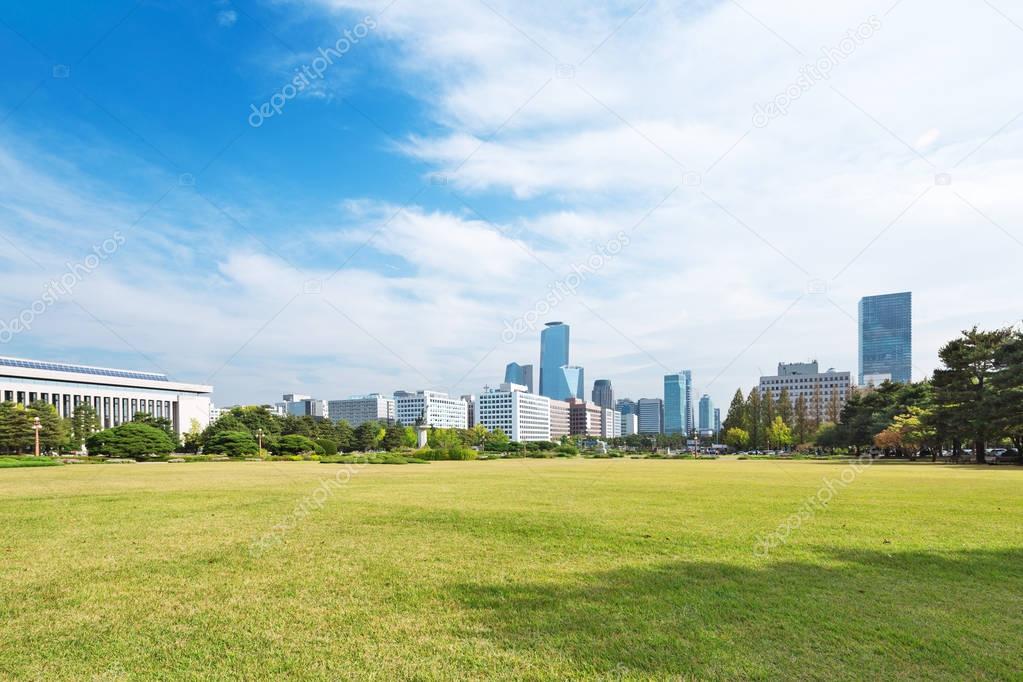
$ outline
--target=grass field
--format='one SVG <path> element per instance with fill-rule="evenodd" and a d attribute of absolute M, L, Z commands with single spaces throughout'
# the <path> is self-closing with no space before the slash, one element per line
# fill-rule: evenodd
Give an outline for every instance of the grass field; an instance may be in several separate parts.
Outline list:
<path fill-rule="evenodd" d="M 1020 679 L 1023 656 L 1023 468 L 876 464 L 861 472 L 765 557 L 754 551 L 758 537 L 775 529 L 847 466 L 843 463 L 755 461 L 510 460 L 364 467 L 346 482 L 340 466 L 311 463 L 236 463 L 75 466 L 0 471 L 0 623 L 0 677 L 7 679 L 439 679 L 668 678 L 891 679 Z"/>

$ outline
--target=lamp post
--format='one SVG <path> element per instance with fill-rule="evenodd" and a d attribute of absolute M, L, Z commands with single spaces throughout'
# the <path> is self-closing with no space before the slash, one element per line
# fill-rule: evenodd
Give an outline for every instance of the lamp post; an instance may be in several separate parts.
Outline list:
<path fill-rule="evenodd" d="M 259 451 L 260 457 L 262 454 L 262 442 L 263 432 L 261 428 L 257 429 L 256 436 L 257 434 Z"/>
<path fill-rule="evenodd" d="M 35 455 L 36 457 L 40 456 L 40 433 L 42 426 L 39 417 L 35 417 L 33 423 L 33 429 L 35 433 Z"/>

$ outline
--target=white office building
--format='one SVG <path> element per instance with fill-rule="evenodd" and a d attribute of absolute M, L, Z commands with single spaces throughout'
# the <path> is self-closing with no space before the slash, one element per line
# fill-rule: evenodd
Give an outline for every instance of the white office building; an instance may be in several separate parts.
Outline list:
<path fill-rule="evenodd" d="M 327 401 L 311 398 L 310 396 L 292 393 L 282 395 L 283 402 L 276 403 L 276 407 L 278 412 L 284 415 L 299 416 L 309 416 L 319 419 L 323 419 L 327 417 L 328 413 Z"/>
<path fill-rule="evenodd" d="M 354 396 L 346 399 L 329 401 L 327 410 L 329 419 L 335 422 L 346 421 L 351 427 L 356 427 L 368 421 L 382 421 L 393 422 L 396 418 L 395 402 L 393 398 L 376 393 L 363 396 Z"/>
<path fill-rule="evenodd" d="M 189 431 L 194 419 L 202 429 L 210 423 L 212 386 L 172 382 L 165 374 L 0 357 L 0 400 L 27 405 L 40 400 L 54 406 L 61 417 L 73 417 L 75 407 L 84 403 L 91 403 L 99 418 L 100 426 L 105 429 L 129 422 L 136 413 L 143 412 L 171 421 L 174 430 L 179 436 Z"/>
<path fill-rule="evenodd" d="M 421 391 L 414 393 L 399 391 L 394 394 L 396 419 L 403 425 L 414 425 L 420 418 L 426 426 L 438 428 L 451 428 L 464 429 L 468 428 L 468 403 L 460 398 L 452 398 L 446 393 L 430 391 Z"/>
<path fill-rule="evenodd" d="M 544 441 L 551 441 L 551 411 L 549 398 L 528 392 L 528 386 L 504 382 L 498 389 L 487 389 L 476 399 L 475 414 L 475 421 L 491 431 L 500 428 L 513 442 Z"/>
<path fill-rule="evenodd" d="M 626 436 L 639 434 L 638 415 L 631 413 L 620 413 L 621 417 L 621 433 Z"/>
<path fill-rule="evenodd" d="M 603 438 L 614 438 L 622 436 L 622 416 L 620 412 L 609 408 L 601 408 L 601 423 L 600 436 Z"/>
<path fill-rule="evenodd" d="M 809 363 L 779 363 L 777 375 L 760 377 L 759 391 L 762 397 L 770 396 L 774 400 L 779 399 L 782 389 L 786 389 L 793 406 L 801 395 L 805 400 L 807 416 L 812 417 L 816 411 L 818 419 L 826 419 L 830 403 L 837 398 L 837 409 L 840 410 L 848 398 L 851 386 L 851 372 L 842 372 L 829 369 L 825 372 L 819 372 L 817 360 Z"/>

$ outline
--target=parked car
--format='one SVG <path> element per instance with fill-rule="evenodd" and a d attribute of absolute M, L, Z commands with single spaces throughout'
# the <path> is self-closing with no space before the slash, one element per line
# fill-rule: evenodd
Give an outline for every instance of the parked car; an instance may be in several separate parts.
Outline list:
<path fill-rule="evenodd" d="M 985 457 L 985 462 L 992 465 L 1003 464 L 1016 464 L 1020 462 L 1020 455 L 1016 450 L 1003 448 L 996 448 L 986 452 Z"/>

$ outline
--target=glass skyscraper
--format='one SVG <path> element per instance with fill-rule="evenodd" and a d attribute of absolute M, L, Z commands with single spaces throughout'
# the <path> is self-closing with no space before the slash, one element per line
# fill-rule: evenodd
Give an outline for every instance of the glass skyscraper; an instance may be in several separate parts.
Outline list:
<path fill-rule="evenodd" d="M 518 363 L 512 362 L 507 365 L 505 373 L 504 383 L 511 383 L 526 386 L 528 393 L 534 393 L 534 384 L 533 382 L 534 372 L 532 364 L 520 365 Z"/>
<path fill-rule="evenodd" d="M 912 296 L 910 292 L 898 293 L 864 297 L 859 301 L 859 381 L 861 385 L 878 384 L 887 379 L 905 384 L 911 382 L 912 358 Z"/>
<path fill-rule="evenodd" d="M 562 322 L 549 322 L 541 333 L 539 394 L 557 400 L 567 400 L 571 398 L 584 399 L 584 368 L 569 365 L 570 327 Z"/>
<path fill-rule="evenodd" d="M 705 394 L 700 398 L 699 405 L 699 431 L 711 431 L 715 430 L 714 414 L 715 410 L 713 406 L 713 402 L 709 395 Z"/>
<path fill-rule="evenodd" d="M 686 370 L 675 374 L 664 375 L 664 433 L 669 434 L 687 433 L 693 428 L 691 399 L 692 391 L 690 371 Z"/>
<path fill-rule="evenodd" d="M 605 408 L 611 409 L 615 409 L 614 391 L 610 380 L 605 379 L 601 379 L 594 382 L 592 394 L 592 401 L 598 405 Z"/>

